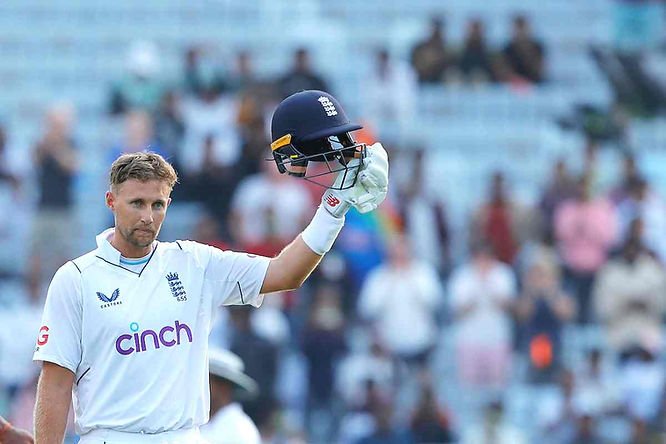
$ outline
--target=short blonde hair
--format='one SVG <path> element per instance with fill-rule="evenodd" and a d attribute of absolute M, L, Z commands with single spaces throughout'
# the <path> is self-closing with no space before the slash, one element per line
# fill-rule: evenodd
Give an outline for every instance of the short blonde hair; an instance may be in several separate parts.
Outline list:
<path fill-rule="evenodd" d="M 123 154 L 114 161 L 111 167 L 109 175 L 109 184 L 112 190 L 124 182 L 130 179 L 135 179 L 144 182 L 151 180 L 157 180 L 166 182 L 169 186 L 171 190 L 178 181 L 177 173 L 171 164 L 166 161 L 161 155 L 151 152 L 138 152 Z"/>

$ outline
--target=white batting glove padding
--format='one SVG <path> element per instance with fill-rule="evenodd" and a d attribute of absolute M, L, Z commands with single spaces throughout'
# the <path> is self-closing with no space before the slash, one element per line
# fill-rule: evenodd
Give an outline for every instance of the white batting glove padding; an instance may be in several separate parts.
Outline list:
<path fill-rule="evenodd" d="M 375 209 L 385 200 L 388 189 L 388 179 L 389 169 L 388 156 L 386 151 L 380 143 L 375 143 L 367 148 L 363 166 L 359 174 L 358 181 L 365 190 L 365 194 L 358 197 L 357 201 L 354 205 L 360 213 L 366 213 Z"/>
<path fill-rule="evenodd" d="M 389 171 L 388 156 L 386 151 L 380 143 L 376 143 L 366 148 L 366 157 L 364 160 L 364 165 L 359 173 L 359 179 L 365 188 L 369 190 L 374 188 L 387 190 L 388 184 L 388 177 Z"/>

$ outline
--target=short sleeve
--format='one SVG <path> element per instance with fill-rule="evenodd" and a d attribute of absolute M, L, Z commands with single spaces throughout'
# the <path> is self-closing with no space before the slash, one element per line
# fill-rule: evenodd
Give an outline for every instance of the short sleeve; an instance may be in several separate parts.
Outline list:
<path fill-rule="evenodd" d="M 49 286 L 40 328 L 37 334 L 37 343 L 33 360 L 51 362 L 66 368 L 76 373 L 82 356 L 81 335 L 82 312 L 81 307 L 81 280 L 80 273 L 73 263 L 69 262 L 59 269 L 54 276 Z"/>
<path fill-rule="evenodd" d="M 225 251 L 212 247 L 206 247 L 210 249 L 211 255 L 205 270 L 205 279 L 212 292 L 214 305 L 243 305 L 247 304 L 259 307 L 263 301 L 263 296 L 260 292 L 270 262 L 270 258 L 251 254 L 229 251 Z"/>

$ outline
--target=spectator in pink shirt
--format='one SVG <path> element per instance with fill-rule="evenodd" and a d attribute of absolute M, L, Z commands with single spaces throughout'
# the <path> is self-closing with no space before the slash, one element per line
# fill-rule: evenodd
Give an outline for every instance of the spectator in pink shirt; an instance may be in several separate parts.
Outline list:
<path fill-rule="evenodd" d="M 576 297 L 579 307 L 579 323 L 586 323 L 590 321 L 590 294 L 596 272 L 606 261 L 608 252 L 615 241 L 617 228 L 617 223 L 614 210 L 610 202 L 604 198 L 595 198 L 591 196 L 589 176 L 584 176 L 579 179 L 575 197 L 565 201 L 558 206 L 555 213 L 555 232 L 558 248 L 564 264 L 565 278 L 565 283 L 569 288 L 569 293 Z"/>

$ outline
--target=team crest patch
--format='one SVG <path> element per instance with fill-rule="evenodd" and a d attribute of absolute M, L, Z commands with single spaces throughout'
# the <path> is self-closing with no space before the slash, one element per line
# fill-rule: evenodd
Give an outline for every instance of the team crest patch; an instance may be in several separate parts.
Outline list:
<path fill-rule="evenodd" d="M 334 104 L 332 102 L 328 97 L 324 96 L 319 96 L 318 100 L 321 104 L 325 112 L 328 117 L 334 116 L 338 114 Z"/>
<path fill-rule="evenodd" d="M 110 297 L 100 292 L 96 292 L 97 296 L 103 303 L 100 307 L 102 308 L 106 308 L 108 307 L 122 304 L 122 301 L 118 300 L 119 296 L 119 287 L 113 291 Z"/>
<path fill-rule="evenodd" d="M 165 275 L 168 282 L 169 287 L 174 298 L 175 298 L 179 301 L 186 301 L 187 299 L 186 292 L 177 272 L 172 272 Z"/>

